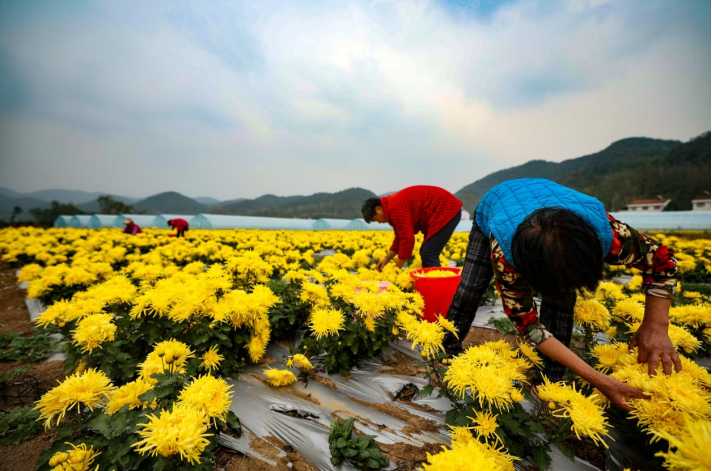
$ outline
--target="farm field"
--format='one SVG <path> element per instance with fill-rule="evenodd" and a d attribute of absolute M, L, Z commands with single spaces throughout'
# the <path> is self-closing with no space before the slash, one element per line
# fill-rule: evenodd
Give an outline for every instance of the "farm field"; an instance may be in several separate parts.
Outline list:
<path fill-rule="evenodd" d="M 708 370 L 710 349 L 710 241 L 708 233 L 652 234 L 675 251 L 681 275 L 671 316 L 670 338 L 684 357 L 682 372 L 650 377 L 626 343 L 643 321 L 642 276 L 636 272 L 608 266 L 606 279 L 595 292 L 578 297 L 573 348 L 594 367 L 645 391 L 651 399 L 633 401 L 630 414 L 613 408 L 591 386 L 571 378 L 557 384 L 542 376 L 542 359 L 530 345 L 520 344 L 507 320 L 499 316 L 490 329 L 472 330 L 464 354 L 446 359 L 442 339 L 455 327 L 443 317 L 432 323 L 422 319 L 423 300 L 413 288 L 410 273 L 390 265 L 382 272 L 374 270 L 393 238 L 386 232 L 192 230 L 182 239 L 170 238 L 167 230 L 148 230 L 137 236 L 124 235 L 115 229 L 0 229 L 0 260 L 26 288 L 26 297 L 42 303 L 32 327 L 12 337 L 3 333 L 3 362 L 22 345 L 55 342 L 63 354 L 66 378 L 43 388 L 21 417 L 10 416 L 17 408 L 3 406 L 0 438 L 8 438 L 31 422 L 39 425 L 23 441 L 44 434 L 52 444 L 38 457 L 40 469 L 264 469 L 330 469 L 344 462 L 346 469 L 548 469 L 559 454 L 576 464 L 580 459 L 597 467 L 683 470 L 710 469 L 710 375 Z M 440 258 L 443 265 L 462 266 L 468 234 L 456 232 Z M 0 390 L 6 396 L 11 389 L 12 369 L 3 369 Z M 274 411 L 282 404 L 273 423 L 261 410 Z M 496 307 L 494 288 L 489 303 Z"/>

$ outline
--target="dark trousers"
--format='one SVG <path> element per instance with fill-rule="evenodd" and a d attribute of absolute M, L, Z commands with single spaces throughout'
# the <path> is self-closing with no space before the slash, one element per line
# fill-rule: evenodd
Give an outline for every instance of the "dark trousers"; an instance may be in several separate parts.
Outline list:
<path fill-rule="evenodd" d="M 178 238 L 183 237 L 186 231 L 185 229 L 181 230 L 177 230 L 177 232 L 176 237 Z"/>
<path fill-rule="evenodd" d="M 436 267 L 440 266 L 439 256 L 453 233 L 461 218 L 461 212 L 458 212 L 444 227 L 430 238 L 424 241 L 420 249 L 420 254 L 423 267 Z"/>
<path fill-rule="evenodd" d="M 444 340 L 444 345 L 448 354 L 458 354 L 462 349 L 461 341 L 467 336 L 483 296 L 489 286 L 494 273 L 490 252 L 490 241 L 474 222 L 469 238 L 460 284 L 455 294 L 448 313 L 448 319 L 454 323 L 459 333 L 459 340 L 449 333 Z M 541 303 L 539 318 L 541 322 L 551 334 L 568 347 L 572 337 L 574 307 L 576 300 L 576 292 L 566 294 L 553 297 L 544 297 Z M 561 379 L 565 371 L 564 367 L 544 357 L 546 375 L 553 380 Z"/>

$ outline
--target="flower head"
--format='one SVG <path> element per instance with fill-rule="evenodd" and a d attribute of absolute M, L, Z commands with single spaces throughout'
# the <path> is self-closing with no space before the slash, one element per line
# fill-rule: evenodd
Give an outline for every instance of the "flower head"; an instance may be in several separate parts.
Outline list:
<path fill-rule="evenodd" d="M 317 308 L 312 311 L 309 320 L 309 325 L 311 330 L 317 339 L 321 339 L 323 337 L 336 334 L 343 329 L 344 321 L 344 315 L 341 311 L 333 309 L 327 309 Z"/>
<path fill-rule="evenodd" d="M 120 410 L 124 406 L 131 410 L 144 406 L 143 402 L 139 397 L 153 388 L 153 384 L 145 379 L 139 378 L 120 387 L 110 393 L 105 409 L 106 415 L 112 415 Z"/>
<path fill-rule="evenodd" d="M 207 433 L 208 421 L 204 413 L 197 409 L 181 403 L 176 403 L 171 410 L 162 410 L 158 415 L 150 414 L 146 416 L 147 422 L 139 425 L 138 433 L 142 439 L 132 445 L 140 455 L 148 454 L 152 456 L 159 455 L 166 458 L 177 455 L 183 460 L 193 464 L 199 464 L 200 456 L 209 443 L 207 438 L 211 435 Z"/>
<path fill-rule="evenodd" d="M 80 320 L 72 334 L 72 338 L 74 343 L 81 347 L 84 352 L 91 352 L 96 349 L 101 347 L 102 343 L 114 341 L 117 327 L 113 322 L 113 316 L 110 314 L 92 314 Z"/>
<path fill-rule="evenodd" d="M 100 453 L 96 451 L 92 447 L 82 443 L 78 445 L 67 443 L 72 449 L 64 451 L 59 451 L 53 454 L 48 463 L 51 467 L 52 471 L 89 471 L 95 459 Z"/>
<path fill-rule="evenodd" d="M 268 383 L 273 386 L 278 387 L 286 386 L 295 383 L 297 379 L 295 375 L 291 371 L 287 370 L 269 368 L 263 371 L 264 374 Z"/>
<path fill-rule="evenodd" d="M 67 412 L 84 406 L 92 410 L 102 404 L 107 398 L 114 387 L 104 372 L 93 369 L 89 369 L 81 373 L 76 373 L 64 379 L 60 384 L 44 394 L 34 407 L 40 412 L 40 416 L 45 422 L 45 428 L 49 427 L 56 417 L 56 425 L 61 422 Z"/>
<path fill-rule="evenodd" d="M 210 371 L 216 370 L 220 365 L 224 358 L 218 351 L 217 347 L 213 344 L 202 356 L 201 368 Z"/>
<path fill-rule="evenodd" d="M 215 377 L 210 375 L 205 375 L 198 378 L 194 378 L 192 382 L 183 388 L 179 396 L 179 400 L 190 407 L 200 410 L 208 417 L 224 421 L 230 406 L 232 398 L 232 388 L 224 379 Z"/>

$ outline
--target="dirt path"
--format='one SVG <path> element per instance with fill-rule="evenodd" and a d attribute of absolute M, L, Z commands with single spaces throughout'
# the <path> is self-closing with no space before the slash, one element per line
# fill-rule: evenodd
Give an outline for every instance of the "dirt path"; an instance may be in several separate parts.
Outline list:
<path fill-rule="evenodd" d="M 36 363 L 10 362 L 0 362 L 0 374 L 20 367 L 25 371 L 16 378 L 0 387 L 0 410 L 8 410 L 14 407 L 31 404 L 64 377 L 63 362 L 58 361 Z M 32 325 L 24 300 L 27 293 L 18 287 L 16 277 L 16 270 L 5 265 L 0 265 L 0 334 L 17 333 L 21 335 L 29 335 L 32 331 Z M 37 461 L 41 453 L 50 446 L 53 438 L 51 433 L 43 433 L 19 445 L 8 445 L 0 446 L 0 471 L 30 471 L 37 469 Z"/>

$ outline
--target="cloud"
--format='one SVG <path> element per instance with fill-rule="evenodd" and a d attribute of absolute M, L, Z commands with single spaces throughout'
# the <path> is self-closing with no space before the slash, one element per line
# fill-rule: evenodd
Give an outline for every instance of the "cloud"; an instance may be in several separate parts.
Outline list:
<path fill-rule="evenodd" d="M 454 191 L 489 172 L 534 158 L 560 160 L 596 151 L 616 139 L 633 135 L 686 139 L 710 127 L 709 6 L 701 3 L 577 1 L 437 2 L 431 1 L 311 2 L 307 4 L 266 0 L 261 2 L 214 1 L 209 6 L 192 2 L 96 2 L 84 7 L 14 10 L 0 27 L 0 86 L 0 184 L 26 190 L 62 186 L 142 196 L 167 189 L 225 197 L 304 193 L 363 186 L 380 193 L 414 183 L 438 184 Z"/>

